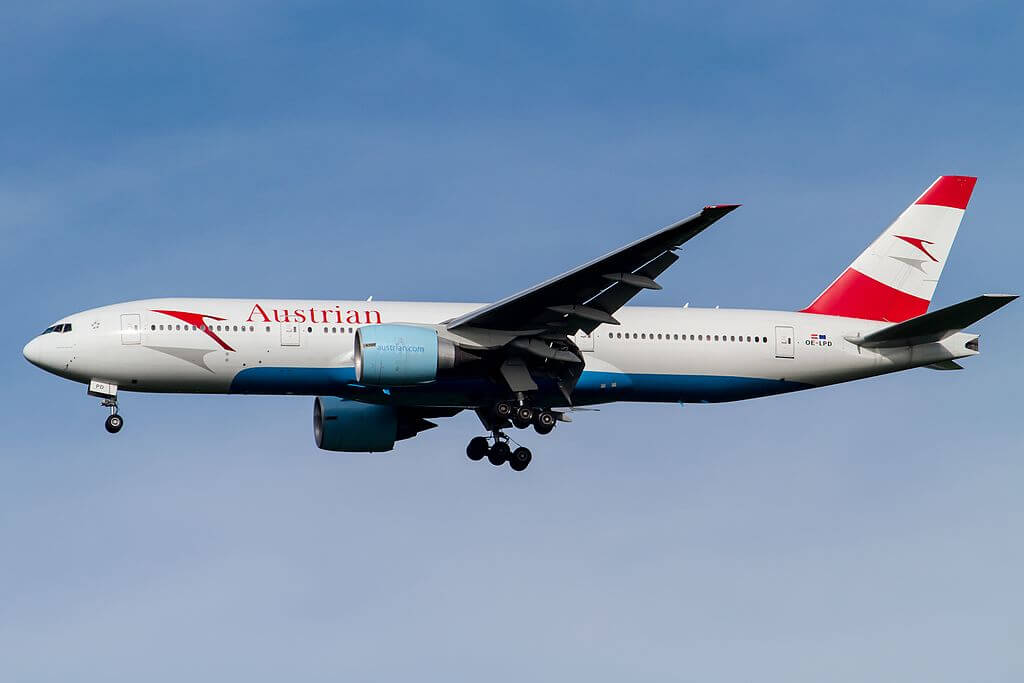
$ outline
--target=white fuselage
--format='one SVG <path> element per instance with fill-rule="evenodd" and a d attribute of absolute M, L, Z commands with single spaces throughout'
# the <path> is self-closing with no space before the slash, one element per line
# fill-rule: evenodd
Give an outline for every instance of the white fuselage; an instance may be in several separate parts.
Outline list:
<path fill-rule="evenodd" d="M 494 388 L 441 380 L 385 392 L 386 397 L 356 385 L 353 369 L 354 331 L 361 326 L 382 323 L 438 324 L 478 308 L 480 304 L 450 303 L 167 298 L 128 302 L 89 310 L 61 319 L 71 330 L 41 335 L 26 345 L 25 354 L 33 363 L 65 378 L 86 383 L 96 380 L 114 383 L 122 390 L 157 392 L 333 395 L 372 401 L 470 407 L 479 404 Z M 865 349 L 845 340 L 887 326 L 884 322 L 794 312 L 723 309 L 624 307 L 615 314 L 621 325 L 600 325 L 590 336 L 579 334 L 574 339 L 585 357 L 585 368 L 572 396 L 575 404 L 633 401 L 715 402 L 742 399 L 826 385 L 975 355 L 966 345 L 977 336 L 960 332 L 936 343 L 888 349 Z"/>

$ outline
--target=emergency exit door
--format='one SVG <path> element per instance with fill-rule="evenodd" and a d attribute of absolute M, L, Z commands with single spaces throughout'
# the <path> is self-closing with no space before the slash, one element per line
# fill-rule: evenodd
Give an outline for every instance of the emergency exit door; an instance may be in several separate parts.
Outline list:
<path fill-rule="evenodd" d="M 795 343 L 794 342 L 794 328 L 787 326 L 775 326 L 776 340 L 776 358 L 794 358 Z"/>

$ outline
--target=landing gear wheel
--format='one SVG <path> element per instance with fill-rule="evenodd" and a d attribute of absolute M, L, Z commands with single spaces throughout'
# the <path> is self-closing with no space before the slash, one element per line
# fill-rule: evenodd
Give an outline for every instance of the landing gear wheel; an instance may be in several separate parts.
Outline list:
<path fill-rule="evenodd" d="M 514 426 L 520 429 L 524 429 L 530 425 L 534 418 L 534 410 L 526 406 L 521 406 L 516 409 L 512 419 Z"/>
<path fill-rule="evenodd" d="M 545 410 L 537 413 L 534 419 L 534 427 L 536 432 L 543 435 L 551 432 L 556 424 L 556 416 L 550 411 Z"/>
<path fill-rule="evenodd" d="M 499 466 L 505 463 L 510 458 L 510 448 L 505 442 L 497 442 L 488 450 L 487 457 L 490 463 L 495 466 Z"/>
<path fill-rule="evenodd" d="M 514 407 L 511 403 L 502 401 L 494 405 L 494 415 L 500 419 L 509 419 L 513 413 Z"/>
<path fill-rule="evenodd" d="M 123 426 L 123 418 L 117 414 L 112 414 L 105 420 L 105 428 L 109 433 L 114 434 L 120 431 Z"/>
<path fill-rule="evenodd" d="M 525 470 L 532 460 L 532 454 L 530 450 L 524 447 L 517 447 L 511 454 L 508 460 L 511 469 L 518 472 Z"/>
<path fill-rule="evenodd" d="M 467 456 L 474 461 L 480 461 L 488 452 L 489 446 L 486 438 L 478 436 L 470 440 L 466 450 Z"/>

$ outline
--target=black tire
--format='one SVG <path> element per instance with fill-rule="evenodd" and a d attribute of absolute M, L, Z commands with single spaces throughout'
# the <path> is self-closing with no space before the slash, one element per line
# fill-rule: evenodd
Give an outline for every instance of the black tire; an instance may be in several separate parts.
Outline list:
<path fill-rule="evenodd" d="M 489 446 L 486 438 L 478 436 L 470 440 L 466 450 L 467 456 L 474 461 L 479 461 L 488 453 Z"/>
<path fill-rule="evenodd" d="M 513 404 L 506 402 L 500 402 L 494 405 L 494 412 L 495 416 L 501 419 L 508 419 L 513 415 L 514 409 Z"/>
<path fill-rule="evenodd" d="M 512 419 L 513 425 L 518 429 L 524 429 L 530 426 L 531 422 L 520 419 L 516 414 Z"/>
<path fill-rule="evenodd" d="M 105 430 L 112 434 L 118 433 L 123 428 L 123 419 L 120 415 L 112 414 L 105 420 Z"/>
<path fill-rule="evenodd" d="M 534 418 L 534 425 L 538 433 L 543 434 L 549 433 L 554 427 L 557 420 L 555 414 L 548 410 L 538 411 Z"/>
<path fill-rule="evenodd" d="M 511 454 L 508 460 L 510 466 L 513 470 L 518 472 L 526 469 L 532 460 L 532 454 L 530 450 L 524 447 L 517 447 Z"/>
<path fill-rule="evenodd" d="M 518 421 L 527 423 L 527 425 L 532 422 L 535 416 L 535 411 L 531 408 L 527 406 L 521 406 L 516 409 L 515 417 Z"/>
<path fill-rule="evenodd" d="M 490 463 L 495 466 L 499 466 L 508 461 L 510 454 L 510 450 L 507 444 L 502 442 L 498 442 L 494 446 L 490 448 L 487 454 L 487 457 Z"/>

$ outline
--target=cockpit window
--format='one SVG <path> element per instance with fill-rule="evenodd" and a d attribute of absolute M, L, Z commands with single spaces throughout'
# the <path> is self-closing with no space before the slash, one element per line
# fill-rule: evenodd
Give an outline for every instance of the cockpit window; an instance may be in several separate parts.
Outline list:
<path fill-rule="evenodd" d="M 45 329 L 41 334 L 45 335 L 51 333 L 61 333 L 70 332 L 73 326 L 69 323 L 60 324 L 51 326 Z"/>
<path fill-rule="evenodd" d="M 68 332 L 72 331 L 72 324 L 70 323 L 64 323 L 62 332 Z"/>

